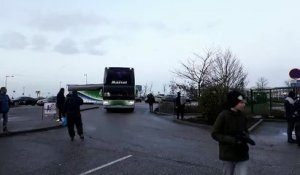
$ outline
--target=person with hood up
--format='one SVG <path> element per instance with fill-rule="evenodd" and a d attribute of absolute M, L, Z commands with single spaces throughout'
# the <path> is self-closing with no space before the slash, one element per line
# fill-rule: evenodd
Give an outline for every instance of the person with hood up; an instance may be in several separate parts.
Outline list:
<path fill-rule="evenodd" d="M 150 112 L 153 112 L 153 105 L 155 102 L 155 98 L 153 94 L 151 93 L 150 92 L 147 96 L 147 103 L 149 104 L 149 108 Z"/>
<path fill-rule="evenodd" d="M 185 108 L 186 99 L 183 95 L 182 97 L 180 92 L 177 92 L 177 96 L 175 100 L 175 104 L 177 119 L 179 119 L 179 115 L 181 116 L 181 120 L 185 119 L 184 118 L 184 114 Z"/>
<path fill-rule="evenodd" d="M 81 118 L 80 107 L 83 103 L 83 102 L 82 98 L 79 97 L 77 91 L 73 90 L 71 95 L 67 99 L 64 106 L 64 112 L 67 116 L 67 120 L 68 132 L 71 139 L 71 141 L 73 141 L 75 136 L 74 126 L 75 124 L 77 131 L 77 133 L 83 141 L 84 138 L 83 133 L 82 119 Z"/>
<path fill-rule="evenodd" d="M 58 121 L 62 121 L 62 116 L 64 115 L 63 112 L 65 100 L 64 92 L 64 88 L 61 88 L 57 95 L 56 100 L 56 106 L 58 110 Z"/>
<path fill-rule="evenodd" d="M 291 90 L 288 94 L 288 96 L 286 97 L 284 102 L 285 114 L 287 121 L 287 142 L 290 143 L 296 143 L 296 140 L 292 138 L 292 132 L 294 131 L 296 119 L 296 110 L 294 104 L 295 106 L 295 93 L 292 91 Z"/>
<path fill-rule="evenodd" d="M 218 116 L 213 126 L 212 134 L 212 138 L 219 142 L 219 159 L 223 161 L 223 175 L 246 175 L 247 171 L 249 156 L 249 149 L 248 144 L 255 145 L 255 143 L 249 136 L 247 126 L 247 120 L 245 115 L 243 111 L 245 107 L 245 102 L 244 95 L 238 91 L 233 90 L 227 94 L 227 106 Z"/>
<path fill-rule="evenodd" d="M 6 95 L 7 91 L 6 87 L 1 87 L 0 92 L 0 113 L 2 113 L 3 123 L 3 132 L 8 132 L 7 128 L 8 118 L 8 114 L 10 106 L 10 99 L 8 95 L 7 94 Z"/>

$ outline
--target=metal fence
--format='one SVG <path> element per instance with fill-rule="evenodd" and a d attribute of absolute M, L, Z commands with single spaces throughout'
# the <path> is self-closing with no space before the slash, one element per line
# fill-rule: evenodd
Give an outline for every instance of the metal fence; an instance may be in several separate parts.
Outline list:
<path fill-rule="evenodd" d="M 287 96 L 290 91 L 294 91 L 297 94 L 299 94 L 299 88 L 293 87 L 276 87 L 278 88 L 262 89 L 251 89 L 248 91 L 246 91 L 247 100 L 249 109 L 248 107 L 249 112 L 254 113 L 252 114 L 257 114 L 265 116 L 267 115 L 268 116 L 283 117 L 284 113 L 284 100 Z"/>

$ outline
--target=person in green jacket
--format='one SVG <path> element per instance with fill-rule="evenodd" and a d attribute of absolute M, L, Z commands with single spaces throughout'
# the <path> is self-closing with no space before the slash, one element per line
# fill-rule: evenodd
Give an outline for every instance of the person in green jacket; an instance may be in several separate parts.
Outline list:
<path fill-rule="evenodd" d="M 223 175 L 247 175 L 247 160 L 249 160 L 249 149 L 248 144 L 255 145 L 255 143 L 249 136 L 247 126 L 247 119 L 243 111 L 245 107 L 245 99 L 243 94 L 238 91 L 234 90 L 227 94 L 227 103 L 226 107 L 218 116 L 214 124 L 212 132 L 212 138 L 219 142 L 219 159 L 223 161 Z"/>

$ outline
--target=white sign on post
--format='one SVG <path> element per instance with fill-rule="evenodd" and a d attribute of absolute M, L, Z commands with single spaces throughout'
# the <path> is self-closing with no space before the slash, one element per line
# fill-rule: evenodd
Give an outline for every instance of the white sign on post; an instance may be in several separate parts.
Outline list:
<path fill-rule="evenodd" d="M 56 114 L 56 103 L 44 103 L 44 114 L 47 115 L 51 115 Z"/>

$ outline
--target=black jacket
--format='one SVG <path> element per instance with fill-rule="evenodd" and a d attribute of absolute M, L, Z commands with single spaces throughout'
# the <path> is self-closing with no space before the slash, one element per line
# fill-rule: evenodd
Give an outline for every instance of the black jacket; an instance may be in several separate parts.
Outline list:
<path fill-rule="evenodd" d="M 65 103 L 64 108 L 64 112 L 68 115 L 80 114 L 80 105 L 84 104 L 83 103 L 83 100 L 79 97 L 77 96 L 79 95 L 70 95 L 72 96 L 68 97 Z"/>
<path fill-rule="evenodd" d="M 238 143 L 237 136 L 243 134 L 247 137 L 248 137 L 247 122 L 246 116 L 241 112 L 236 112 L 229 110 L 223 110 L 218 116 L 215 122 L 213 127 L 212 136 L 215 140 L 219 142 L 219 156 L 220 160 L 229 161 L 244 161 L 249 159 L 249 152 L 248 154 L 249 148 L 247 144 L 248 143 Z"/>
<path fill-rule="evenodd" d="M 148 94 L 147 97 L 147 103 L 151 104 L 155 103 L 155 98 L 152 94 Z"/>
<path fill-rule="evenodd" d="M 56 100 L 56 105 L 59 109 L 63 109 L 64 108 L 65 98 L 65 97 L 63 93 L 59 92 L 57 95 L 56 99 L 57 101 Z"/>
<path fill-rule="evenodd" d="M 287 97 L 285 100 L 284 105 L 285 109 L 285 113 L 287 120 L 294 120 L 295 118 L 295 112 L 294 99 L 290 98 L 292 97 Z"/>

